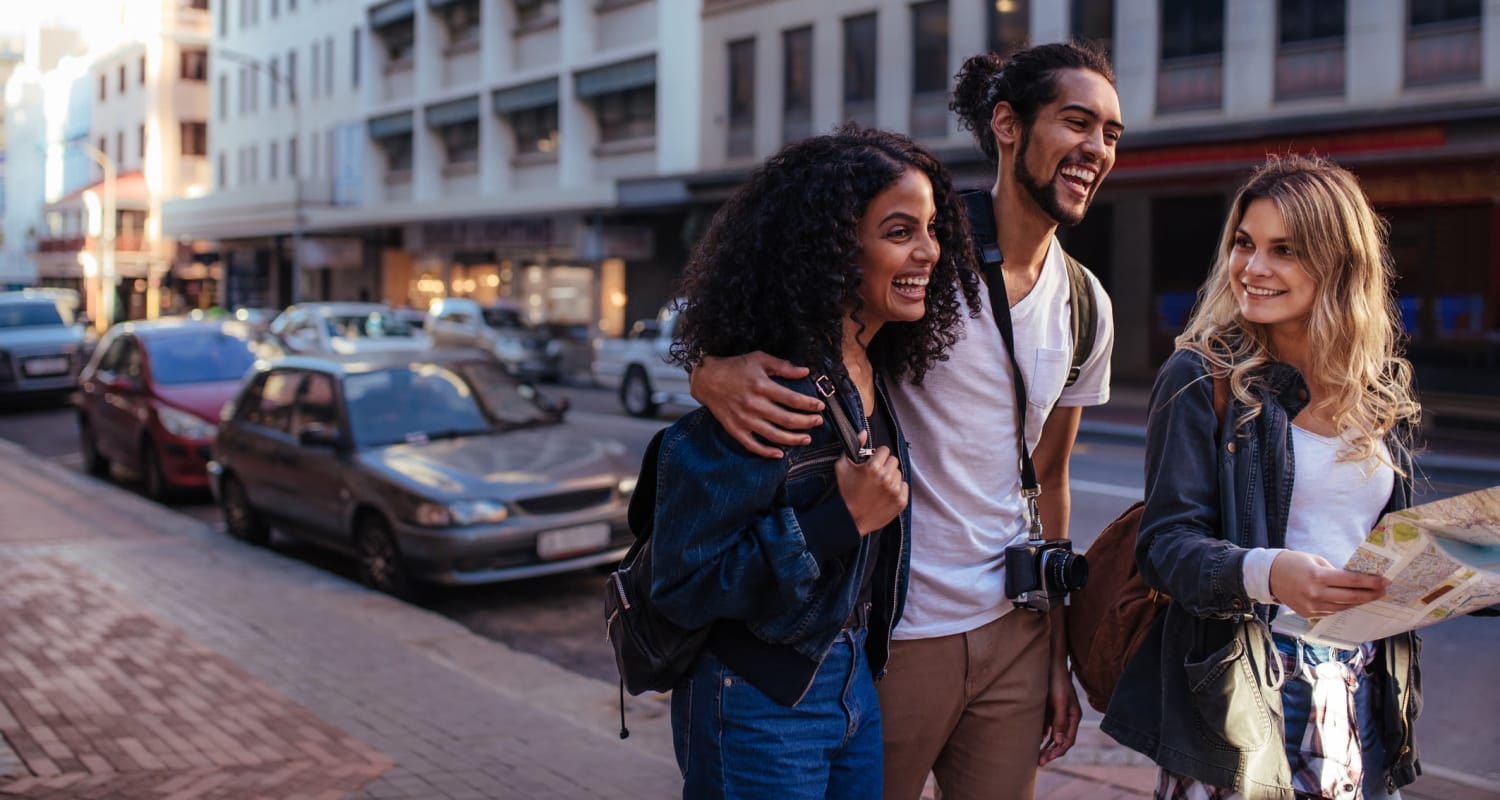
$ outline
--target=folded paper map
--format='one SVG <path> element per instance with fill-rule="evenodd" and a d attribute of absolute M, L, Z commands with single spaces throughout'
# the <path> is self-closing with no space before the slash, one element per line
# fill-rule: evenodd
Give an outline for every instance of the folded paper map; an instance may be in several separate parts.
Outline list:
<path fill-rule="evenodd" d="M 1345 564 L 1347 570 L 1384 576 L 1391 582 L 1383 598 L 1324 618 L 1305 619 L 1282 609 L 1272 628 L 1316 643 L 1347 648 L 1500 604 L 1500 487 L 1493 487 L 1386 514 Z"/>

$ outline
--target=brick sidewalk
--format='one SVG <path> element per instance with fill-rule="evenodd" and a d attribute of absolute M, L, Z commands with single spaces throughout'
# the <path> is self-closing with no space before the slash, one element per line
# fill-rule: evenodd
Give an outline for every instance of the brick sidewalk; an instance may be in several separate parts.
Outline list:
<path fill-rule="evenodd" d="M 664 696 L 627 699 L 631 739 L 618 740 L 617 688 L 473 634 L 452 621 L 366 590 L 316 568 L 237 541 L 138 496 L 33 458 L 7 441 L 0 445 L 0 796 L 126 800 L 208 798 L 351 798 L 433 800 L 472 798 L 652 798 L 680 796 Z M 1039 774 L 1040 800 L 1149 798 L 1155 770 L 1086 723 L 1074 751 Z M 1500 795 L 1423 777 L 1420 798 L 1500 800 Z"/>

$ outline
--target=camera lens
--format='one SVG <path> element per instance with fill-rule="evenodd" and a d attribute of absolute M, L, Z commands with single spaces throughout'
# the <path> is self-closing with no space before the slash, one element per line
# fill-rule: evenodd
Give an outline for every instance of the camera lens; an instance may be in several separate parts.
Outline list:
<path fill-rule="evenodd" d="M 1041 567 L 1044 585 L 1050 591 L 1069 592 L 1084 588 L 1088 579 L 1088 565 L 1084 556 L 1065 550 L 1055 550 L 1045 554 Z"/>

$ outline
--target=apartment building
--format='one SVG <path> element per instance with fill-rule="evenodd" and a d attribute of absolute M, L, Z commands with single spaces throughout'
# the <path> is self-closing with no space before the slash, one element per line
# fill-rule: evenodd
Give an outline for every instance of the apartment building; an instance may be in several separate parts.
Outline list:
<path fill-rule="evenodd" d="M 953 73 L 969 54 L 1073 37 L 1097 40 L 1112 52 L 1126 126 L 1116 166 L 1083 225 L 1060 233 L 1070 250 L 1098 273 L 1113 295 L 1118 328 L 1114 371 L 1124 380 L 1147 380 L 1169 351 L 1211 261 L 1228 201 L 1248 169 L 1272 152 L 1319 152 L 1355 170 L 1390 224 L 1401 309 L 1424 390 L 1500 395 L 1500 104 L 1500 3 L 1495 0 L 952 0 L 825 0 L 817 5 L 786 0 L 705 0 L 702 16 L 703 77 L 700 166 L 691 172 L 620 182 L 620 205 L 669 213 L 680 206 L 691 228 L 755 163 L 783 143 L 850 118 L 905 131 L 937 150 L 963 186 L 987 186 L 993 172 L 944 108 Z"/>
<path fill-rule="evenodd" d="M 216 176 L 211 194 L 169 206 L 167 226 L 178 234 L 219 240 L 228 276 L 226 302 L 275 305 L 301 299 L 368 297 L 423 308 L 435 297 L 453 294 L 518 301 L 535 320 L 602 325 L 623 332 L 630 274 L 647 278 L 642 296 L 662 294 L 686 252 L 677 231 L 654 229 L 615 209 L 615 183 L 622 179 L 695 169 L 697 149 L 699 0 L 384 0 L 354 4 L 317 0 L 225 0 L 215 6 L 215 116 L 209 129 Z M 247 69 L 239 75 L 224 54 L 232 51 Z M 273 92 L 296 85 L 296 104 Z M 293 242 L 301 239 L 300 259 L 293 257 Z"/>
<path fill-rule="evenodd" d="M 162 201 L 206 190 L 209 176 L 203 145 L 208 107 L 206 37 L 208 29 L 207 0 L 160 0 L 153 4 L 131 3 L 117 6 L 122 27 L 113 44 L 96 45 L 88 55 L 60 64 L 43 78 L 48 133 L 42 159 L 47 165 L 47 200 L 33 251 L 40 283 L 80 290 L 94 319 L 154 317 L 215 293 L 207 265 L 195 262 L 190 247 L 162 233 Z"/>

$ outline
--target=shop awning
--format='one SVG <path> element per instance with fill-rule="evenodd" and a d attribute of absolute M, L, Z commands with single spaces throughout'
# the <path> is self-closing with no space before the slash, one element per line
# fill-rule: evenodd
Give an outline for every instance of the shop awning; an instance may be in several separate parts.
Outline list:
<path fill-rule="evenodd" d="M 406 111 L 369 119 L 367 124 L 370 137 L 377 140 L 387 139 L 412 133 L 414 127 L 413 112 Z"/>
<path fill-rule="evenodd" d="M 557 78 L 550 78 L 510 88 L 496 90 L 492 95 L 493 111 L 502 115 L 556 104 L 559 99 L 559 82 Z"/>
<path fill-rule="evenodd" d="M 388 0 L 390 1 L 370 8 L 369 13 L 370 26 L 374 29 L 380 29 L 412 19 L 415 13 L 415 0 Z"/>
<path fill-rule="evenodd" d="M 619 63 L 575 73 L 575 93 L 582 98 L 591 98 L 633 89 L 651 86 L 656 83 L 656 61 L 655 54 Z"/>
<path fill-rule="evenodd" d="M 477 120 L 479 116 L 479 100 L 478 96 L 474 96 L 425 107 L 424 115 L 425 123 L 430 128 L 439 128 L 461 123 Z"/>

